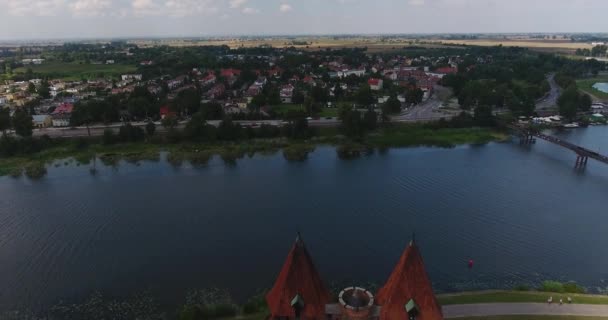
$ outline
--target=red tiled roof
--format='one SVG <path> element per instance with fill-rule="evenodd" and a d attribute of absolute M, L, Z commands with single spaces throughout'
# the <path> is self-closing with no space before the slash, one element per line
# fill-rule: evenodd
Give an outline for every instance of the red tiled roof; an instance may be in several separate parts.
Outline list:
<path fill-rule="evenodd" d="M 222 69 L 221 72 L 220 71 L 222 77 L 231 77 L 236 75 L 240 75 L 241 71 L 237 69 L 233 69 L 231 68 L 229 69 Z"/>
<path fill-rule="evenodd" d="M 457 69 L 456 68 L 448 67 L 442 67 L 444 68 L 439 68 L 434 71 L 437 73 L 445 74 L 456 73 L 457 71 Z"/>
<path fill-rule="evenodd" d="M 438 303 L 432 289 L 431 283 L 428 277 L 421 254 L 413 240 L 402 255 L 400 259 L 385 285 L 379 291 L 376 297 L 378 304 L 382 306 L 380 320 L 409 319 L 404 306 L 412 299 L 413 299 L 420 309 L 416 319 L 421 320 L 443 320 L 441 308 Z"/>
<path fill-rule="evenodd" d="M 69 103 L 65 103 L 60 105 L 51 113 L 55 115 L 60 114 L 68 114 L 72 113 L 74 106 L 74 105 Z"/>
<path fill-rule="evenodd" d="M 295 313 L 291 305 L 291 301 L 298 295 L 304 300 L 304 307 L 300 315 L 304 319 L 318 320 L 325 319 L 325 305 L 330 302 L 330 294 L 323 283 L 301 238 L 298 236 L 288 255 L 281 271 L 273 287 L 266 296 L 266 300 L 273 318 L 278 317 L 287 317 L 291 318 L 295 317 Z"/>
<path fill-rule="evenodd" d="M 380 79 L 371 78 L 368 80 L 368 84 L 371 86 L 378 86 L 380 82 Z"/>

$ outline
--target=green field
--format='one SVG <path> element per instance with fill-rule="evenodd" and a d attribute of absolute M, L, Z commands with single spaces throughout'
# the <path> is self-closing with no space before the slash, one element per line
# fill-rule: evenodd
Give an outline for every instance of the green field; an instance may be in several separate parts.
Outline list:
<path fill-rule="evenodd" d="M 597 78 L 577 80 L 576 82 L 579 89 L 595 97 L 600 99 L 604 99 L 608 100 L 608 93 L 603 92 L 598 90 L 594 88 L 593 87 L 594 84 L 600 82 L 608 82 L 608 77 L 599 77 Z"/>
<path fill-rule="evenodd" d="M 305 112 L 306 111 L 303 105 L 299 104 L 281 104 L 279 105 L 273 106 L 272 109 L 276 114 L 282 116 L 280 117 L 284 117 L 290 111 L 301 111 Z"/>
<path fill-rule="evenodd" d="M 28 68 L 32 69 L 33 73 L 36 75 L 53 79 L 76 80 L 94 78 L 118 77 L 122 74 L 134 72 L 137 68 L 133 65 L 115 64 L 108 65 L 102 64 L 67 63 L 59 62 L 50 62 L 39 65 L 32 65 L 15 69 L 14 74 L 25 74 Z"/>
<path fill-rule="evenodd" d="M 450 295 L 439 295 L 438 299 L 441 305 L 464 304 L 489 303 L 494 303 L 498 302 L 503 303 L 545 303 L 549 297 L 553 297 L 554 301 L 559 301 L 560 298 L 566 301 L 568 297 L 572 297 L 573 303 L 580 304 L 595 304 L 608 305 L 608 296 L 594 295 L 560 293 L 542 292 L 530 291 L 532 292 L 516 291 L 493 291 L 491 292 L 475 292 Z"/>

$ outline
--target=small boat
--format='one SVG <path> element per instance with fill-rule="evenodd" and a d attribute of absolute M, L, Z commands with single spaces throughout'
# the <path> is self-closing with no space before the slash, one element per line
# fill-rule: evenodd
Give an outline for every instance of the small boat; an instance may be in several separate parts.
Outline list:
<path fill-rule="evenodd" d="M 578 123 L 571 123 L 563 125 L 564 128 L 578 128 L 580 127 Z"/>

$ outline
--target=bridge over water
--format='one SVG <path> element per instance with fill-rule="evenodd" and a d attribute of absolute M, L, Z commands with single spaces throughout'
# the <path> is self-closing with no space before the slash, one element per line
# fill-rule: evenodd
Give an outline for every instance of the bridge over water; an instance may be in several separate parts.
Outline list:
<path fill-rule="evenodd" d="M 538 138 L 562 147 L 570 150 L 576 153 L 577 157 L 575 165 L 575 168 L 582 168 L 586 166 L 589 158 L 590 158 L 603 163 L 608 164 L 608 156 L 600 154 L 597 152 L 569 142 L 550 135 L 547 135 L 532 129 L 515 125 L 508 125 L 507 127 L 516 132 L 520 139 L 521 144 L 533 144 L 536 138 Z"/>

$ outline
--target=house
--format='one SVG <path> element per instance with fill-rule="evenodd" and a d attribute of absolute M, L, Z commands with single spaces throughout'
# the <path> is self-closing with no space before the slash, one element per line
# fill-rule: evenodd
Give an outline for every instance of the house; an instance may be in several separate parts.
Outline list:
<path fill-rule="evenodd" d="M 51 114 L 53 127 L 68 127 L 70 124 L 70 118 L 73 111 L 74 105 L 70 103 L 63 103 L 56 108 Z"/>
<path fill-rule="evenodd" d="M 123 81 L 135 81 L 133 80 L 141 81 L 143 77 L 141 74 L 124 74 L 126 75 L 121 75 L 122 82 Z"/>
<path fill-rule="evenodd" d="M 206 94 L 206 96 L 210 99 L 217 99 L 221 97 L 225 94 L 226 90 L 226 88 L 224 84 L 220 83 L 212 87 Z"/>
<path fill-rule="evenodd" d="M 210 73 L 202 79 L 200 80 L 201 85 L 206 86 L 211 85 L 215 83 L 217 79 L 216 75 L 212 73 Z"/>
<path fill-rule="evenodd" d="M 295 88 L 293 85 L 289 84 L 282 87 L 280 93 L 280 98 L 283 103 L 292 103 L 292 100 Z"/>
<path fill-rule="evenodd" d="M 32 120 L 34 127 L 39 128 L 47 128 L 53 125 L 53 118 L 49 115 L 32 115 Z"/>
<path fill-rule="evenodd" d="M 237 69 L 233 69 L 231 68 L 229 69 L 221 69 L 220 71 L 220 75 L 225 78 L 227 78 L 238 77 L 241 73 L 241 71 Z"/>
<path fill-rule="evenodd" d="M 168 116 L 174 116 L 174 118 L 177 114 L 174 111 L 170 110 L 169 106 L 165 106 L 167 105 L 160 107 L 160 112 L 159 112 L 161 119 L 165 119 Z"/>
<path fill-rule="evenodd" d="M 153 61 L 149 60 L 147 60 L 140 62 L 140 65 L 143 66 L 149 66 L 153 64 Z"/>
<path fill-rule="evenodd" d="M 246 96 L 251 97 L 257 96 L 258 95 L 262 92 L 263 88 L 261 86 L 254 84 L 247 89 Z"/>
<path fill-rule="evenodd" d="M 258 77 L 258 78 L 254 83 L 255 86 L 258 86 L 263 88 L 267 83 L 267 78 L 265 77 Z"/>
<path fill-rule="evenodd" d="M 116 62 L 113 60 L 106 60 L 106 64 L 113 64 Z"/>
<path fill-rule="evenodd" d="M 370 78 L 368 81 L 368 83 L 370 87 L 371 90 L 377 91 L 382 90 L 383 86 L 383 81 L 382 79 Z"/>
<path fill-rule="evenodd" d="M 184 84 L 186 77 L 182 75 L 183 76 L 179 76 L 167 82 L 167 85 L 170 90 L 173 90 Z"/>
<path fill-rule="evenodd" d="M 442 74 L 444 75 L 447 74 L 457 73 L 458 72 L 457 68 L 453 67 L 443 67 L 441 68 L 437 68 L 435 71 L 435 73 Z"/>
<path fill-rule="evenodd" d="M 314 85 L 315 82 L 314 81 L 313 77 L 309 76 L 305 76 L 303 79 L 303 82 L 308 85 Z"/>

